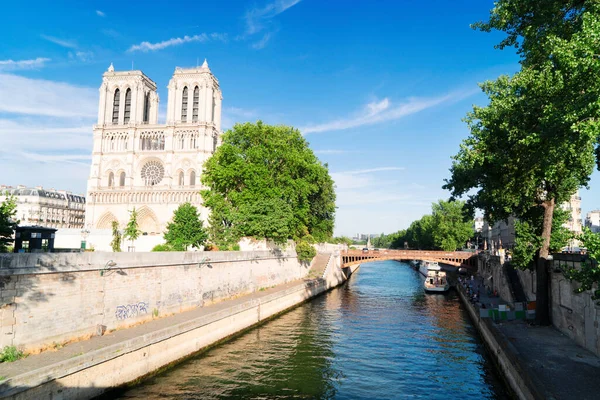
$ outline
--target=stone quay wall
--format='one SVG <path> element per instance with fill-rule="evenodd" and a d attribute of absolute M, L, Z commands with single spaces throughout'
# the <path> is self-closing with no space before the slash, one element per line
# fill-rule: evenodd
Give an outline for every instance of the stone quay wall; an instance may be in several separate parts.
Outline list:
<path fill-rule="evenodd" d="M 578 267 L 585 257 L 580 255 L 554 254 L 552 263 L 549 273 L 549 290 L 552 324 L 559 330 L 581 346 L 600 356 L 600 306 L 593 300 L 591 291 L 580 293 L 575 293 L 575 289 L 580 286 L 575 282 L 570 282 L 562 273 L 560 267 L 566 265 Z M 480 273 L 483 272 L 484 279 L 491 273 L 494 286 L 505 301 L 512 302 L 506 292 L 510 293 L 504 274 L 503 265 L 496 261 L 496 257 L 491 257 L 486 261 L 480 260 Z M 518 275 L 528 301 L 536 301 L 536 271 L 518 271 Z"/>
<path fill-rule="evenodd" d="M 310 266 L 299 263 L 294 249 L 283 250 L 240 252 L 83 253 L 12 254 L 0 255 L 0 346 L 16 346 L 26 351 L 34 352 L 69 341 L 102 334 L 106 331 L 129 327 L 155 318 L 247 294 L 305 277 Z"/>

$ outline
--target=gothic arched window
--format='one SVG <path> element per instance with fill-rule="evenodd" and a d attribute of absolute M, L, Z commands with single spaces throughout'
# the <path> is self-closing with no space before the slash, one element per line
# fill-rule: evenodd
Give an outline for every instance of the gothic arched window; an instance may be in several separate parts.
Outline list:
<path fill-rule="evenodd" d="M 196 182 L 196 175 L 195 171 L 191 171 L 190 174 L 189 183 L 190 181 L 190 186 L 194 187 Z"/>
<path fill-rule="evenodd" d="M 149 92 L 145 95 L 144 100 L 144 107 L 143 122 L 147 123 L 149 122 L 150 102 L 150 94 Z"/>
<path fill-rule="evenodd" d="M 125 99 L 124 119 L 124 123 L 129 123 L 130 119 L 131 111 L 131 89 L 128 88 L 126 92 Z"/>
<path fill-rule="evenodd" d="M 124 187 L 125 185 L 125 179 L 126 175 L 125 172 L 121 172 L 120 174 L 119 181 L 119 185 L 120 187 Z"/>
<path fill-rule="evenodd" d="M 193 112 L 192 121 L 196 122 L 198 119 L 199 98 L 199 88 L 197 85 L 194 90 L 193 97 Z"/>
<path fill-rule="evenodd" d="M 108 178 L 108 185 L 109 187 L 113 187 L 114 185 L 114 173 L 112 172 L 110 172 Z"/>
<path fill-rule="evenodd" d="M 187 86 L 183 88 L 182 101 L 181 118 L 182 122 L 186 122 L 187 120 L 188 100 L 188 90 Z"/>
<path fill-rule="evenodd" d="M 180 186 L 184 186 L 184 174 L 182 170 L 180 173 L 179 171 L 178 185 Z"/>
<path fill-rule="evenodd" d="M 113 110 L 112 123 L 114 124 L 118 124 L 119 120 L 119 116 L 120 96 L 120 90 L 116 89 L 114 94 L 113 105 Z"/>

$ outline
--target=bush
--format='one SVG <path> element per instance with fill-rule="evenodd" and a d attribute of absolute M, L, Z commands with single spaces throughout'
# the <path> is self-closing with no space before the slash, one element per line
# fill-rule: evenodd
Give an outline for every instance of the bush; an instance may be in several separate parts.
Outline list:
<path fill-rule="evenodd" d="M 24 357 L 25 355 L 22 351 L 18 349 L 14 346 L 5 346 L 0 354 L 0 362 L 13 362 L 18 360 Z"/>
<path fill-rule="evenodd" d="M 166 244 L 159 244 L 153 247 L 152 252 L 160 252 L 175 251 L 171 246 L 165 243 Z"/>
<path fill-rule="evenodd" d="M 304 262 L 309 262 L 316 256 L 317 252 L 315 248 L 311 244 L 304 240 L 299 240 L 296 244 L 296 251 L 299 261 Z"/>

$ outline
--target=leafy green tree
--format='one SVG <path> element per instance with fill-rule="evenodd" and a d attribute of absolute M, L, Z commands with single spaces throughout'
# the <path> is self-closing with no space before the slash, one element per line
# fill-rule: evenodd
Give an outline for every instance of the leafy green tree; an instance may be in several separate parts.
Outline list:
<path fill-rule="evenodd" d="M 7 193 L 5 198 L 1 204 L 0 202 L 0 253 L 4 253 L 8 251 L 9 248 L 14 241 L 12 237 L 19 222 L 16 218 L 17 206 L 16 198 L 13 196 Z"/>
<path fill-rule="evenodd" d="M 432 238 L 435 247 L 447 251 L 454 251 L 463 247 L 473 233 L 472 220 L 468 219 L 465 213 L 465 204 L 461 201 L 446 201 L 440 200 L 439 202 L 432 205 Z"/>
<path fill-rule="evenodd" d="M 592 232 L 586 227 L 583 232 L 578 238 L 586 249 L 590 259 L 582 261 L 580 268 L 567 265 L 562 266 L 565 276 L 572 281 L 580 282 L 580 286 L 576 290 L 577 294 L 589 290 L 593 290 L 592 295 L 592 299 L 599 300 L 600 296 L 600 235 Z"/>
<path fill-rule="evenodd" d="M 124 231 L 123 237 L 130 240 L 133 248 L 134 241 L 138 239 L 142 232 L 139 227 L 137 220 L 137 212 L 135 206 L 131 212 L 130 210 L 130 218 Z"/>
<path fill-rule="evenodd" d="M 244 236 L 272 239 L 280 244 L 290 238 L 301 238 L 310 234 L 319 242 L 325 241 L 332 236 L 335 208 L 335 195 L 333 183 L 326 166 L 318 160 L 298 130 L 287 126 L 270 126 L 260 122 L 237 124 L 223 135 L 222 144 L 206 163 L 201 182 L 208 188 L 201 192 L 206 206 L 210 209 L 209 224 L 210 239 L 222 247 L 230 247 Z"/>
<path fill-rule="evenodd" d="M 542 246 L 542 239 L 541 234 L 543 214 L 543 210 L 538 207 L 531 209 L 528 215 L 522 220 L 515 220 L 515 245 L 512 251 L 512 264 L 520 269 L 527 269 L 534 270 L 537 253 Z M 569 240 L 573 238 L 573 233 L 563 226 L 569 217 L 569 212 L 556 207 L 554 212 L 550 244 L 550 252 L 556 252 L 560 251 L 567 245 Z"/>
<path fill-rule="evenodd" d="M 187 251 L 189 247 L 199 248 L 204 245 L 209 235 L 204 228 L 196 207 L 188 203 L 182 203 L 174 212 L 173 221 L 167 225 L 167 230 L 164 235 L 167 244 L 176 251 Z"/>
<path fill-rule="evenodd" d="M 330 241 L 335 244 L 344 244 L 348 246 L 352 245 L 353 243 L 352 239 L 348 237 L 344 236 L 340 236 L 342 237 L 335 237 Z"/>
<path fill-rule="evenodd" d="M 492 82 L 486 82 L 480 86 L 490 99 L 488 107 L 475 107 L 466 119 L 472 135 L 463 142 L 451 169 L 452 176 L 445 186 L 454 196 L 469 195 L 468 205 L 472 208 L 481 208 L 490 222 L 507 218 L 511 213 L 524 222 L 530 214 L 543 213 L 537 267 L 536 319 L 539 324 L 549 324 L 547 260 L 549 253 L 555 205 L 565 201 L 581 186 L 586 186 L 594 165 L 594 151 L 598 139 L 600 108 L 600 63 L 597 56 L 600 51 L 600 4 L 595 1 L 560 1 L 498 0 L 487 23 L 478 23 L 475 27 L 485 31 L 497 29 L 508 34 L 498 47 L 515 46 L 521 57 L 522 70 L 512 77 L 503 76 Z"/>
<path fill-rule="evenodd" d="M 114 253 L 115 252 L 121 252 L 121 249 L 122 235 L 119 229 L 119 223 L 116 221 L 112 221 L 112 236 L 111 247 Z"/>

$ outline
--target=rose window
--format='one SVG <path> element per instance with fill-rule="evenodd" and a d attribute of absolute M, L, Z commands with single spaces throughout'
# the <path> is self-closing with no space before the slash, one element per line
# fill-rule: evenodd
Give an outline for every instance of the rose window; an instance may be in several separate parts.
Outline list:
<path fill-rule="evenodd" d="M 161 182 L 164 176 L 164 167 L 160 162 L 156 161 L 148 161 L 142 168 L 141 172 L 141 176 L 147 186 L 155 185 Z"/>

